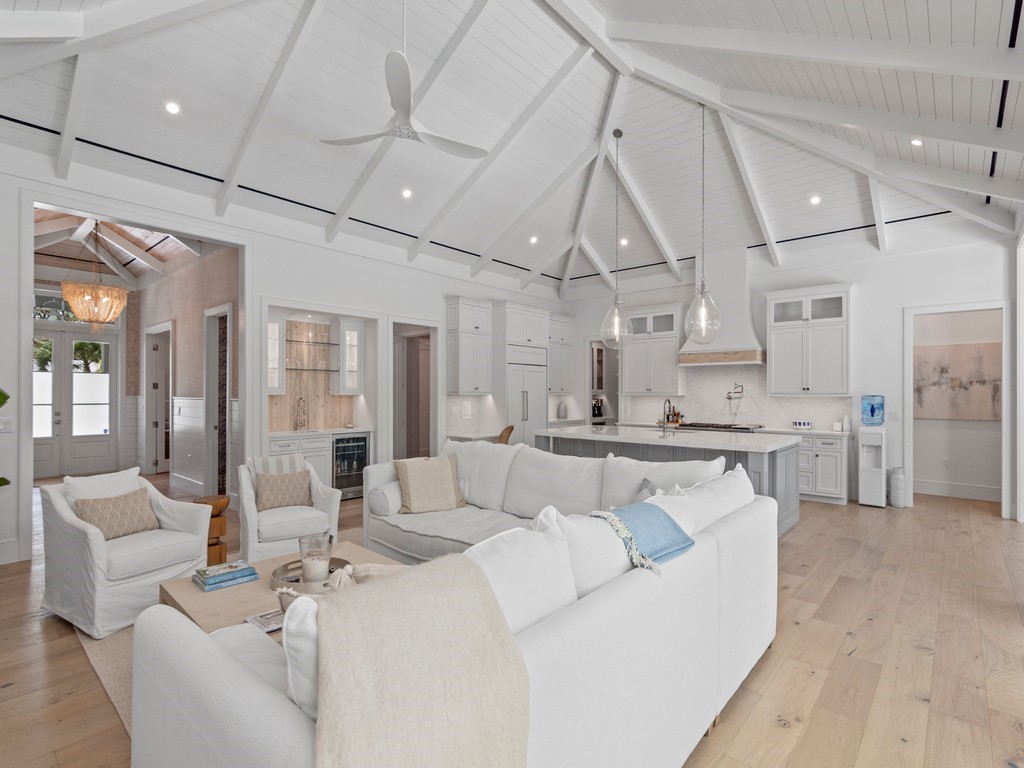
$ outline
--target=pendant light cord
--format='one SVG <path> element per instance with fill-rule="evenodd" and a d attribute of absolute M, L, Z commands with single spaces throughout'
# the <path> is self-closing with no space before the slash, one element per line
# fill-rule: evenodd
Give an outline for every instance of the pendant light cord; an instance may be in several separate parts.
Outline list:
<path fill-rule="evenodd" d="M 705 250 L 705 129 L 705 104 L 701 104 L 702 114 L 701 177 L 701 291 L 703 294 L 705 287 L 705 265 L 706 261 Z"/>
<path fill-rule="evenodd" d="M 619 139 L 621 131 L 616 137 L 615 176 L 616 185 L 615 192 L 615 295 L 617 301 L 619 292 L 619 248 L 620 244 L 619 235 L 619 164 Z"/>
<path fill-rule="evenodd" d="M 402 15 L 402 25 L 403 29 L 402 33 L 403 39 L 403 44 L 402 53 L 407 56 L 406 43 L 407 26 L 406 13 L 406 0 L 403 0 Z"/>

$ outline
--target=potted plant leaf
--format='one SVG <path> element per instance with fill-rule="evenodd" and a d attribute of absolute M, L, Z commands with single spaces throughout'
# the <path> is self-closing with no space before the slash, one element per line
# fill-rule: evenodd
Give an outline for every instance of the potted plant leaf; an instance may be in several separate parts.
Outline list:
<path fill-rule="evenodd" d="M 0 388 L 0 407 L 2 407 L 9 401 L 9 396 L 7 392 Z M 0 487 L 8 486 L 10 482 L 7 478 L 0 476 Z"/>

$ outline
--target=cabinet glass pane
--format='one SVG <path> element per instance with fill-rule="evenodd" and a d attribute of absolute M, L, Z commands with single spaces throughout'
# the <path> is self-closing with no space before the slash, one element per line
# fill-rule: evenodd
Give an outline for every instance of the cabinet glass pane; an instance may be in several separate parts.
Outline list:
<path fill-rule="evenodd" d="M 791 301 L 778 301 L 773 304 L 772 311 L 772 319 L 773 323 L 797 322 L 803 319 L 803 299 L 796 299 Z"/>
<path fill-rule="evenodd" d="M 356 330 L 345 330 L 344 334 L 345 338 L 345 383 L 344 385 L 346 389 L 357 389 L 359 385 L 359 332 Z"/>
<path fill-rule="evenodd" d="M 640 317 L 634 317 L 629 319 L 631 326 L 631 331 L 633 335 L 641 334 L 645 334 L 649 333 L 648 322 L 648 316 L 642 316 Z"/>
<path fill-rule="evenodd" d="M 810 316 L 812 320 L 839 319 L 843 318 L 843 310 L 844 296 L 827 296 L 829 297 L 812 298 L 810 302 Z"/>
<path fill-rule="evenodd" d="M 667 313 L 652 316 L 652 328 L 654 333 L 675 332 L 675 314 Z"/>
<path fill-rule="evenodd" d="M 281 384 L 280 379 L 280 339 L 279 335 L 280 323 L 273 321 L 268 323 L 267 339 L 268 337 L 268 373 L 267 385 L 271 388 L 279 388 Z"/>

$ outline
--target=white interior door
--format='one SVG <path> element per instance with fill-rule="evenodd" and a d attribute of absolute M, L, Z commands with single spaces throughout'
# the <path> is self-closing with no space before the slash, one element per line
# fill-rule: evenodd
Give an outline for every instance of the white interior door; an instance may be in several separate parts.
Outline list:
<path fill-rule="evenodd" d="M 56 396 L 60 390 L 55 379 L 53 359 L 55 347 L 58 351 L 63 336 L 57 332 L 37 333 L 33 340 L 32 384 L 33 402 L 34 478 L 54 477 L 61 474 L 60 448 L 61 418 L 61 407 Z"/>

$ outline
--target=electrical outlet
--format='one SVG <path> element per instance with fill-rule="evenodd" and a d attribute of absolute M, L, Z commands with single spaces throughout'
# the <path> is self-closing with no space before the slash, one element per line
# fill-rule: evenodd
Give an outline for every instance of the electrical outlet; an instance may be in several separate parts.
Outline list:
<path fill-rule="evenodd" d="M 950 459 L 947 457 L 943 457 L 941 461 L 943 469 L 944 468 L 949 468 L 950 466 Z"/>
<path fill-rule="evenodd" d="M 6 417 L 4 418 L 0 418 L 0 433 L 12 433 L 14 430 L 14 421 L 13 417 Z"/>
<path fill-rule="evenodd" d="M 889 420 L 896 422 L 900 421 L 900 411 L 890 411 L 889 416 Z"/>

